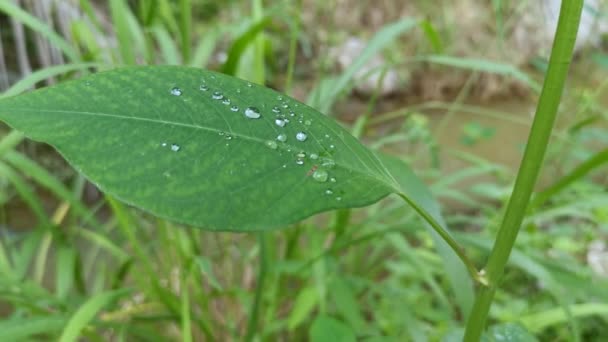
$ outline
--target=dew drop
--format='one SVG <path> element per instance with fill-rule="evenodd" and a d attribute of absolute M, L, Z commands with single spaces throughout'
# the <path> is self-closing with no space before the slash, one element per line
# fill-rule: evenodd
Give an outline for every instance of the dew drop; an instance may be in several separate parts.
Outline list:
<path fill-rule="evenodd" d="M 276 150 L 278 146 L 276 142 L 274 141 L 269 140 L 265 142 L 265 145 L 270 148 L 274 150 L 275 148 Z"/>
<path fill-rule="evenodd" d="M 244 113 L 247 118 L 253 119 L 257 119 L 261 117 L 260 110 L 255 107 L 248 107 L 245 111 Z"/>
<path fill-rule="evenodd" d="M 283 100 L 283 96 L 279 96 L 281 95 L 277 96 L 277 100 L 282 101 Z"/>
<path fill-rule="evenodd" d="M 231 111 L 236 112 L 239 110 L 239 107 L 235 105 L 232 105 L 230 108 Z"/>
<path fill-rule="evenodd" d="M 171 146 L 171 150 L 175 152 L 179 151 L 181 148 L 180 146 L 176 144 L 172 144 Z"/>
<path fill-rule="evenodd" d="M 200 85 L 199 89 L 202 91 L 208 91 L 209 89 L 209 87 L 208 86 L 203 84 L 204 85 Z"/>
<path fill-rule="evenodd" d="M 310 126 L 312 122 L 310 121 L 312 120 L 305 120 L 304 123 L 305 125 Z"/>
<path fill-rule="evenodd" d="M 321 166 L 325 167 L 326 168 L 333 168 L 335 165 L 335 161 L 333 159 L 327 158 L 322 158 L 321 162 Z"/>
<path fill-rule="evenodd" d="M 166 144 L 168 143 L 165 142 L 161 143 L 161 145 L 162 147 L 166 147 L 168 145 Z"/>
<path fill-rule="evenodd" d="M 335 149 L 335 145 L 332 144 L 328 147 L 331 149 Z"/>
<path fill-rule="evenodd" d="M 293 117 L 295 116 L 295 113 L 294 112 L 290 112 L 290 116 Z"/>
<path fill-rule="evenodd" d="M 330 189 L 326 189 L 328 190 L 325 190 L 325 194 L 328 195 L 332 195 L 333 193 L 334 192 Z"/>
<path fill-rule="evenodd" d="M 304 159 L 306 157 L 306 153 L 304 152 L 298 152 L 300 153 L 296 154 L 296 157 L 300 159 Z"/>
<path fill-rule="evenodd" d="M 285 127 L 286 123 L 286 121 L 282 119 L 276 119 L 275 122 L 276 125 L 280 127 Z"/>
<path fill-rule="evenodd" d="M 304 164 L 304 160 L 302 159 L 297 159 L 296 162 L 297 165 L 302 165 Z"/>
<path fill-rule="evenodd" d="M 311 154 L 310 155 L 310 159 L 317 160 L 319 156 L 317 155 L 319 154 L 313 153 Z"/>
<path fill-rule="evenodd" d="M 342 197 L 338 196 L 337 198 L 336 196 L 336 201 L 341 201 L 342 199 Z"/>
<path fill-rule="evenodd" d="M 280 113 L 280 108 L 276 106 L 275 105 L 272 109 L 272 112 L 276 113 Z"/>
<path fill-rule="evenodd" d="M 287 139 L 287 138 L 286 134 L 279 134 L 276 139 L 277 140 L 281 142 L 285 142 Z"/>
<path fill-rule="evenodd" d="M 223 132 L 219 132 L 219 135 L 222 136 L 226 133 Z"/>
<path fill-rule="evenodd" d="M 175 96 L 181 96 L 182 94 L 182 90 L 180 88 L 176 87 L 175 87 L 171 89 L 170 93 Z"/>
<path fill-rule="evenodd" d="M 213 91 L 212 97 L 213 99 L 220 100 L 224 98 L 223 94 L 221 92 L 215 91 L 214 93 Z"/>
<path fill-rule="evenodd" d="M 252 84 L 248 82 L 247 85 L 247 87 L 251 88 L 252 86 Z"/>
<path fill-rule="evenodd" d="M 296 138 L 297 140 L 302 142 L 306 140 L 307 138 L 307 134 L 303 132 L 299 132 L 296 134 Z"/>
<path fill-rule="evenodd" d="M 227 98 L 225 98 L 222 100 L 222 104 L 226 105 L 230 105 L 231 104 L 231 100 Z"/>
<path fill-rule="evenodd" d="M 287 168 L 287 164 L 283 164 L 282 166 L 283 168 Z"/>
<path fill-rule="evenodd" d="M 331 177 L 330 180 L 330 182 L 335 183 L 337 182 L 335 181 L 337 181 L 335 177 Z"/>
<path fill-rule="evenodd" d="M 324 135 L 325 138 L 329 138 L 330 136 L 327 134 Z"/>
<path fill-rule="evenodd" d="M 282 106 L 283 108 L 288 109 L 289 107 L 290 106 L 286 103 L 285 102 Z"/>
<path fill-rule="evenodd" d="M 312 175 L 313 179 L 318 182 L 326 182 L 328 178 L 328 172 L 322 169 L 316 169 Z"/>

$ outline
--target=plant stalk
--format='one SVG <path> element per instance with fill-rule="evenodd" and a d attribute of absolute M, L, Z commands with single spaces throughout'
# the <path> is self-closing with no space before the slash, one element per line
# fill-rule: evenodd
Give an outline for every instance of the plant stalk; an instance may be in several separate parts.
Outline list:
<path fill-rule="evenodd" d="M 259 256 L 259 268 L 254 300 L 250 311 L 245 339 L 246 342 L 252 341 L 257 331 L 258 319 L 260 312 L 260 307 L 263 295 L 264 285 L 266 279 L 268 258 L 268 254 L 266 242 L 269 233 L 265 232 L 258 232 Z"/>
<path fill-rule="evenodd" d="M 489 284 L 480 288 L 466 326 L 464 341 L 479 341 L 486 324 L 488 314 L 494 295 L 502 277 L 512 249 L 525 214 L 537 179 L 542 166 L 544 157 L 556 116 L 572 56 L 582 10 L 583 0 L 563 0 L 561 5 L 559 18 L 548 68 L 539 100 L 535 116 L 519 171 L 515 183 L 512 194 L 508 202 L 504 217 L 497 235 L 494 246 L 489 256 L 485 271 Z"/>
<path fill-rule="evenodd" d="M 478 271 L 474 263 L 469 259 L 464 250 L 456 240 L 428 213 L 405 195 L 400 193 L 399 196 L 415 210 L 430 226 L 451 248 L 464 264 L 473 280 L 485 286 L 489 284 L 483 272 Z"/>

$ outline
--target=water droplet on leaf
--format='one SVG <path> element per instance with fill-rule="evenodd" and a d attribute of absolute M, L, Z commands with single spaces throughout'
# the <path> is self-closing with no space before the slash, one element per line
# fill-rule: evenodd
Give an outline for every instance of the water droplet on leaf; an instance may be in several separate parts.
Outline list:
<path fill-rule="evenodd" d="M 325 190 L 325 194 L 328 195 L 332 195 L 333 193 L 334 192 L 330 189 L 326 189 L 328 190 Z"/>
<path fill-rule="evenodd" d="M 322 169 L 316 169 L 312 175 L 313 179 L 318 182 L 326 182 L 328 178 L 328 172 Z"/>
<path fill-rule="evenodd" d="M 230 108 L 231 111 L 236 112 L 239 110 L 238 106 L 234 105 L 233 104 Z"/>
<path fill-rule="evenodd" d="M 209 87 L 205 85 L 200 85 L 199 89 L 202 91 L 208 91 L 209 89 Z"/>
<path fill-rule="evenodd" d="M 322 158 L 321 162 L 321 166 L 325 167 L 326 168 L 333 168 L 335 165 L 335 161 L 333 159 L 327 158 Z"/>
<path fill-rule="evenodd" d="M 247 118 L 256 119 L 260 118 L 261 116 L 259 109 L 258 109 L 255 107 L 248 107 L 245 111 L 244 113 Z"/>
<path fill-rule="evenodd" d="M 181 96 L 182 94 L 182 90 L 180 88 L 176 87 L 175 87 L 171 89 L 171 94 L 175 96 Z"/>
<path fill-rule="evenodd" d="M 172 144 L 171 146 L 171 150 L 175 152 L 179 151 L 181 148 L 180 146 L 176 144 Z"/>
<path fill-rule="evenodd" d="M 275 148 L 276 150 L 278 146 L 276 142 L 274 141 L 269 140 L 265 142 L 266 146 L 274 150 Z"/>
<path fill-rule="evenodd" d="M 221 92 L 215 91 L 214 93 L 213 91 L 212 98 L 214 99 L 219 100 L 224 98 L 223 94 Z"/>
<path fill-rule="evenodd" d="M 276 119 L 275 122 L 276 125 L 280 127 L 285 127 L 286 123 L 286 121 L 282 119 Z"/>
<path fill-rule="evenodd" d="M 226 105 L 230 105 L 231 101 L 230 99 L 226 98 L 225 97 L 222 101 L 222 104 Z"/>
<path fill-rule="evenodd" d="M 302 142 L 306 140 L 307 138 L 307 134 L 303 132 L 299 132 L 296 134 L 296 138 L 298 141 L 302 141 Z"/>
<path fill-rule="evenodd" d="M 287 139 L 287 138 L 286 134 L 279 134 L 276 139 L 277 140 L 281 142 L 285 142 Z"/>

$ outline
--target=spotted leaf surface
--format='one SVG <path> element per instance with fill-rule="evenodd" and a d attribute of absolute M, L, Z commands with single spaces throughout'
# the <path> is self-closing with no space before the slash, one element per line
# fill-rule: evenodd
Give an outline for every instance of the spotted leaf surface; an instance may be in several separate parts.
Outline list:
<path fill-rule="evenodd" d="M 284 226 L 320 212 L 333 209 L 363 206 L 374 202 L 394 191 L 399 187 L 382 162 L 347 132 L 329 118 L 309 107 L 275 91 L 233 77 L 193 68 L 169 66 L 123 68 L 97 74 L 19 96 L 0 100 L 0 118 L 32 139 L 53 145 L 70 163 L 104 191 L 130 204 L 159 216 L 206 229 L 243 231 L 269 229 Z"/>

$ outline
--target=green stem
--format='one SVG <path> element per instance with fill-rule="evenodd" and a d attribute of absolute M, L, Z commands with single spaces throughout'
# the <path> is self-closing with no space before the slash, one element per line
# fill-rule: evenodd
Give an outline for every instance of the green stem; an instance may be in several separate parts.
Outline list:
<path fill-rule="evenodd" d="M 581 14 L 582 10 L 583 0 L 562 0 L 559 19 L 548 68 L 528 141 L 512 194 L 507 205 L 506 211 L 485 269 L 489 285 L 481 287 L 468 320 L 464 340 L 469 341 L 479 341 L 486 324 L 487 317 L 494 295 L 499 284 L 525 214 L 536 181 L 541 168 L 557 112 L 571 60 Z"/>
<path fill-rule="evenodd" d="M 259 258 L 260 262 L 255 294 L 254 300 L 250 311 L 245 340 L 247 342 L 252 341 L 256 333 L 261 301 L 262 299 L 267 270 L 268 256 L 266 245 L 267 233 L 263 232 L 258 232 L 259 254 Z"/>
<path fill-rule="evenodd" d="M 192 28 L 191 24 L 192 14 L 192 5 L 191 0 L 180 0 L 180 29 L 181 39 L 182 61 L 184 64 L 188 64 L 190 62 L 191 44 L 191 34 Z"/>
<path fill-rule="evenodd" d="M 476 281 L 483 285 L 488 285 L 488 282 L 483 273 L 478 271 L 473 262 L 469 259 L 464 250 L 456 240 L 452 237 L 448 231 L 444 229 L 440 223 L 435 220 L 432 216 L 407 196 L 403 194 L 398 195 L 415 210 L 431 227 L 452 249 L 461 260 L 467 269 L 471 277 Z"/>

